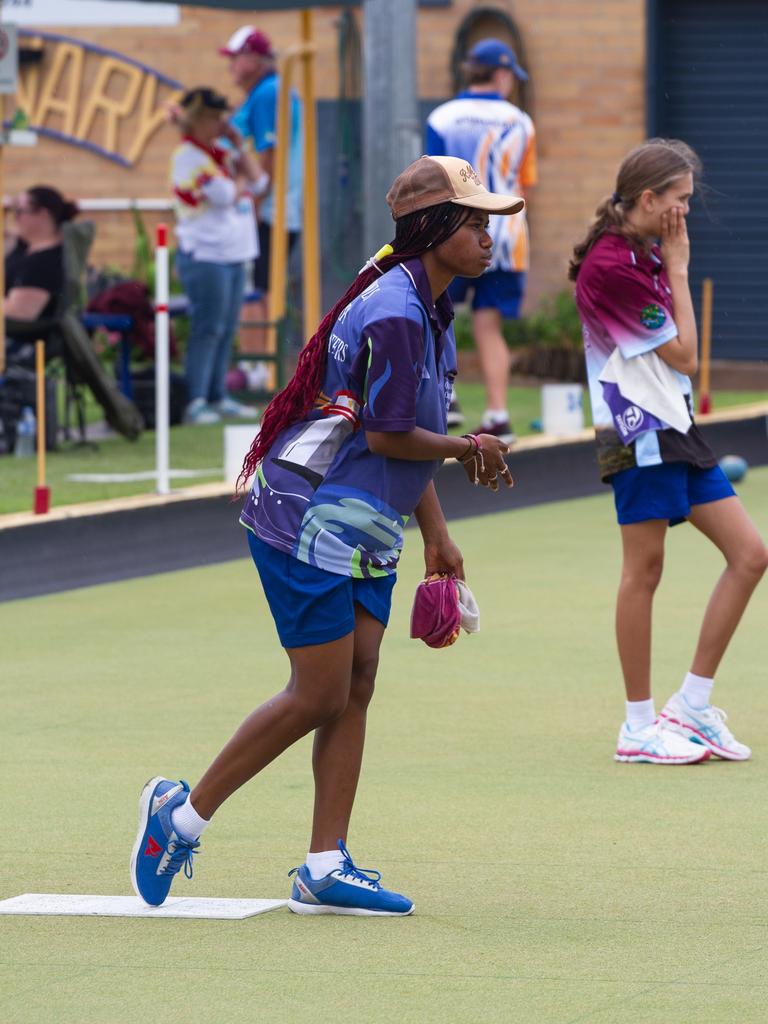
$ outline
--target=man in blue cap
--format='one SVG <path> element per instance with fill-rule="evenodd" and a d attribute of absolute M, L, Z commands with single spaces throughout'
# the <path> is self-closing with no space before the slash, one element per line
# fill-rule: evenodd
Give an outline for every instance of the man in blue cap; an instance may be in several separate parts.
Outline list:
<path fill-rule="evenodd" d="M 514 51 L 501 40 L 490 38 L 473 45 L 462 67 L 467 88 L 455 98 L 434 109 L 427 120 L 427 154 L 436 156 L 447 155 L 464 158 L 476 168 L 488 190 L 527 196 L 537 179 L 534 123 L 529 116 L 509 101 L 516 80 L 527 81 L 528 75 L 519 65 Z M 489 230 L 494 240 L 492 264 L 480 279 L 455 278 L 449 290 L 454 302 L 463 302 L 472 288 L 472 327 L 486 389 L 486 410 L 478 432 L 495 434 L 507 443 L 514 440 L 507 399 L 511 357 L 502 332 L 502 320 L 518 318 L 529 264 L 529 244 L 525 214 L 513 217 L 491 216 Z M 464 420 L 454 399 L 448 423 L 456 426 Z"/>

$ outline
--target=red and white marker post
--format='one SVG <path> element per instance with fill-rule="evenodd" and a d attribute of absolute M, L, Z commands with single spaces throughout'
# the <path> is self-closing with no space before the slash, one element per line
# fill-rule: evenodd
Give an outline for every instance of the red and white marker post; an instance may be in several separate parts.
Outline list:
<path fill-rule="evenodd" d="M 169 266 L 167 240 L 167 225 L 162 223 L 157 226 L 155 272 L 155 421 L 156 443 L 156 493 L 161 494 L 170 494 L 169 447 L 169 382 L 170 376 L 169 353 Z"/>

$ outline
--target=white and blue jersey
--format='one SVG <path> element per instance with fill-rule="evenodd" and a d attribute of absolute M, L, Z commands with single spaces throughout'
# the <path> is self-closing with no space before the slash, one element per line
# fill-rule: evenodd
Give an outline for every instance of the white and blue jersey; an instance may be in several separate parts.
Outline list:
<path fill-rule="evenodd" d="M 427 155 L 435 156 L 448 155 L 465 159 L 477 170 L 486 188 L 492 192 L 517 195 L 536 184 L 537 174 L 534 125 L 529 116 L 495 92 L 468 91 L 441 105 L 431 112 L 427 121 L 426 138 Z M 491 215 L 489 231 L 493 239 L 493 261 L 488 271 L 522 272 L 529 268 L 529 243 L 525 213 L 513 216 Z"/>

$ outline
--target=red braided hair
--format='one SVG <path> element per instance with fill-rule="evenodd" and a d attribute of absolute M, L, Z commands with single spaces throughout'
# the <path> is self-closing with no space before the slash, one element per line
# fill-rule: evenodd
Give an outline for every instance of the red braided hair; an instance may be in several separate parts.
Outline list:
<path fill-rule="evenodd" d="M 237 491 L 242 490 L 282 430 L 302 420 L 312 408 L 322 386 L 326 366 L 328 341 L 333 327 L 344 308 L 377 278 L 399 264 L 445 242 L 470 217 L 471 209 L 448 202 L 409 214 L 397 220 L 392 254 L 377 261 L 377 265 L 366 264 L 345 293 L 325 316 L 314 334 L 300 353 L 294 375 L 284 389 L 273 397 L 262 417 L 260 429 L 245 457 L 236 487 Z"/>

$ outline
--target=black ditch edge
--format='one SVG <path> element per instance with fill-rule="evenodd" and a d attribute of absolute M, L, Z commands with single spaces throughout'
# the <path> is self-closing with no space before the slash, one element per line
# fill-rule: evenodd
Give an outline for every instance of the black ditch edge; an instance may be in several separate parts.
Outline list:
<path fill-rule="evenodd" d="M 244 528 L 238 525 L 239 505 L 225 497 L 174 502 L 170 504 L 45 522 L 0 530 L 0 602 L 8 601 L 249 557 Z M 444 466 L 435 481 L 447 520 L 508 511 L 544 503 L 588 496 L 607 492 L 598 476 L 593 442 L 587 441 L 523 450 L 508 457 L 516 487 L 494 493 L 470 485 L 462 468 L 454 463 Z M 763 415 L 747 419 L 726 421 L 703 426 L 703 432 L 718 456 L 740 454 L 753 466 L 768 464 L 768 418 Z"/>

